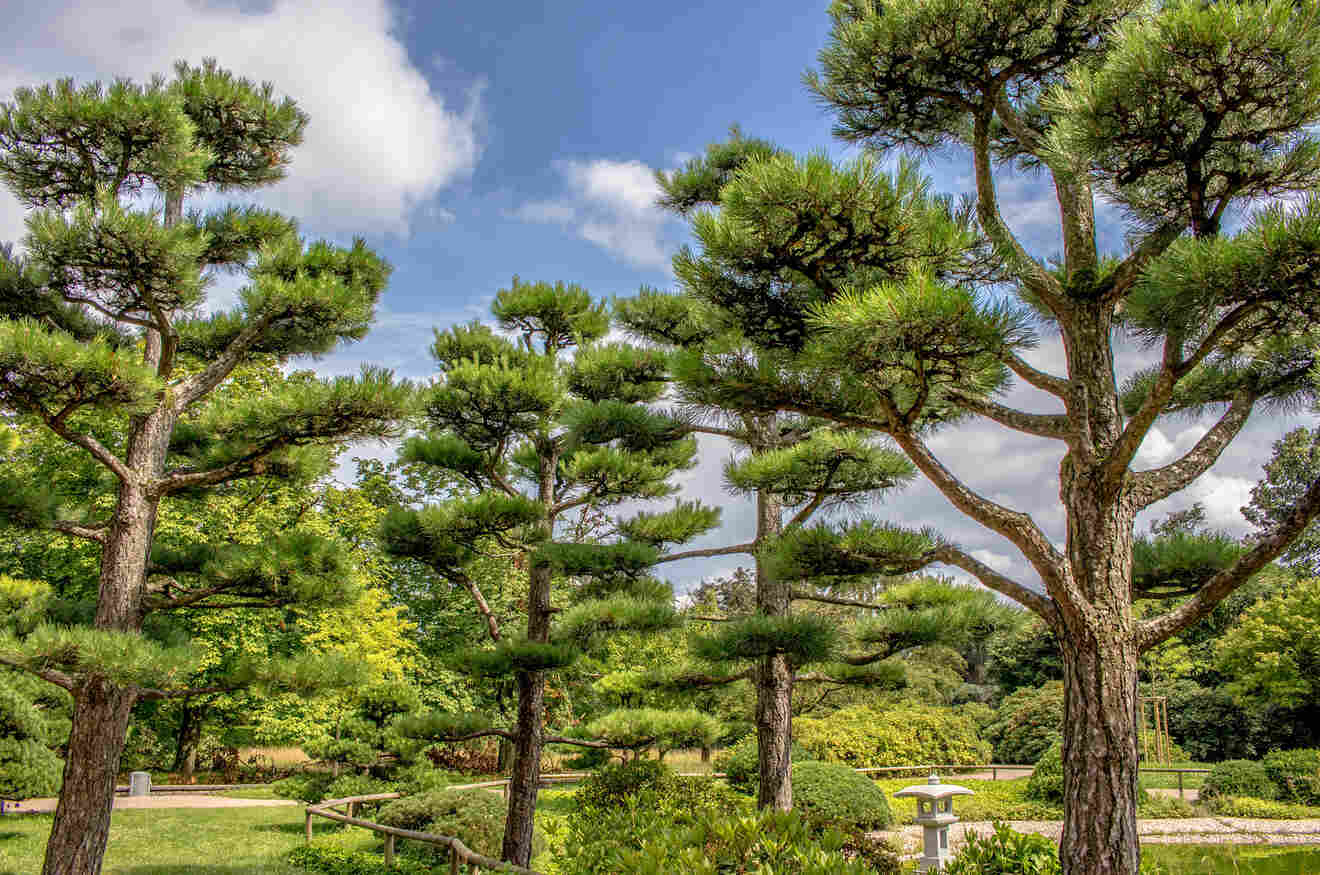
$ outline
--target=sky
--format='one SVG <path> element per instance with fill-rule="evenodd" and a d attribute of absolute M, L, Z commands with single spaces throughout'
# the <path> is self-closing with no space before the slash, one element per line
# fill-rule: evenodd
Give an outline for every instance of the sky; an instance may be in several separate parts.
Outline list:
<path fill-rule="evenodd" d="M 671 0 L 663 6 L 599 2 L 426 2 L 419 0 L 94 0 L 7 0 L 9 44 L 0 55 L 0 101 L 17 88 L 67 76 L 82 80 L 167 74 L 175 60 L 211 57 L 244 76 L 272 82 L 310 113 L 311 125 L 285 180 L 256 199 L 299 218 L 305 236 L 345 242 L 360 235 L 395 267 L 373 331 L 365 340 L 304 364 L 326 374 L 354 373 L 363 362 L 391 367 L 404 377 L 426 378 L 432 370 L 426 351 L 433 328 L 487 316 L 490 300 L 513 278 L 577 282 L 601 297 L 628 296 L 644 285 L 672 289 L 671 255 L 688 239 L 683 224 L 655 209 L 654 170 L 675 168 L 736 125 L 796 153 L 819 151 L 844 159 L 856 150 L 830 138 L 830 118 L 800 83 L 829 33 L 825 2 L 732 4 Z M 1057 484 L 1061 445 L 979 421 L 938 432 L 931 447 L 972 489 L 1031 515 L 1057 543 L 1065 537 Z M 1149 510 L 1141 522 L 1201 501 L 1211 524 L 1239 536 L 1250 530 L 1240 513 L 1276 438 L 1292 426 L 1313 425 L 1314 416 L 1257 415 L 1217 465 L 1190 488 Z M 919 481 L 872 512 L 911 527 L 931 526 L 991 566 L 1028 584 L 1038 580 L 1012 545 L 960 515 L 933 487 Z M 743 541 L 752 529 L 752 505 L 723 492 L 721 470 L 731 450 L 717 439 L 702 439 L 701 463 L 682 477 L 684 494 L 724 507 L 724 525 L 698 546 Z M 1001 183 L 1001 204 L 1009 223 L 1034 254 L 1045 258 L 1059 251 L 1055 203 L 1040 179 L 1019 176 Z M 1141 450 L 1138 467 L 1164 465 L 1195 444 L 1210 420 L 1184 419 L 1158 423 Z M 722 557 L 668 565 L 665 572 L 682 588 L 749 562 L 748 557 Z M 967 157 L 950 154 L 925 165 L 938 190 L 960 194 L 972 188 Z M 0 241 L 22 239 L 24 210 L 0 191 Z M 1061 349 L 1047 338 L 1029 359 L 1060 374 Z M 1031 409 L 1049 411 L 1051 399 L 1019 386 L 1006 399 Z M 1152 359 L 1151 351 L 1124 344 L 1119 378 Z M 1101 244 L 1116 247 L 1122 233 L 1111 214 Z M 218 286 L 210 306 L 232 303 L 234 288 Z M 362 447 L 361 455 L 388 456 L 390 447 Z"/>

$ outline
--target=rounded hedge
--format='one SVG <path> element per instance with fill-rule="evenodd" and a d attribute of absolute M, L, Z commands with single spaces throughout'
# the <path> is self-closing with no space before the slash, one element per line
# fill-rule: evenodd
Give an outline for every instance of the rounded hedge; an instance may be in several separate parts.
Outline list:
<path fill-rule="evenodd" d="M 1035 763 L 1035 768 L 1027 783 L 1026 794 L 1029 798 L 1054 803 L 1061 803 L 1064 796 L 1062 756 L 1062 740 L 1057 740 L 1051 744 Z"/>
<path fill-rule="evenodd" d="M 879 829 L 887 827 L 894 821 L 885 793 L 869 778 L 844 765 L 814 761 L 803 761 L 792 765 L 793 810 L 797 811 L 815 828 L 831 827 L 846 831 Z"/>
<path fill-rule="evenodd" d="M 1207 775 L 1199 794 L 1201 799 L 1207 801 L 1222 797 L 1244 796 L 1269 800 L 1276 799 L 1278 791 L 1262 763 L 1250 760 L 1228 760 L 1214 765 Z"/>
<path fill-rule="evenodd" d="M 1022 764 L 1035 763 L 1054 742 L 1062 738 L 1064 692 L 1062 682 L 1052 681 L 1040 687 L 1019 689 L 1004 699 L 995 713 L 995 717 L 984 730 L 984 735 L 994 748 L 994 760 L 999 763 Z"/>
<path fill-rule="evenodd" d="M 0 799 L 21 800 L 32 797 L 57 795 L 62 783 L 63 761 L 48 747 L 32 739 L 0 738 Z"/>
<path fill-rule="evenodd" d="M 845 708 L 821 718 L 797 718 L 793 720 L 793 736 L 812 760 L 844 763 L 853 767 L 942 764 L 975 765 L 991 762 L 992 747 L 978 737 L 975 724 L 969 717 L 946 707 L 906 703 L 884 707 L 862 705 Z"/>
<path fill-rule="evenodd" d="M 1278 800 L 1309 805 L 1320 805 L 1320 749 L 1298 749 L 1285 751 L 1276 751 L 1266 755 L 1262 763 L 1265 772 L 1276 789 Z"/>
<path fill-rule="evenodd" d="M 734 791 L 711 778 L 678 776 L 671 767 L 657 760 L 636 760 L 631 762 L 606 766 L 580 784 L 573 796 L 575 807 L 574 816 L 594 817 L 595 813 L 624 805 L 630 799 L 646 792 L 656 808 L 678 811 L 693 812 L 707 810 L 734 811 L 743 801 Z"/>
<path fill-rule="evenodd" d="M 487 856 L 498 857 L 501 850 L 506 812 L 505 804 L 499 795 L 478 789 L 470 790 L 445 789 L 402 798 L 385 805 L 376 816 L 377 822 L 394 827 L 456 837 L 472 850 Z M 431 856 L 448 858 L 448 847 L 427 845 Z M 417 843 L 409 843 L 410 848 Z"/>

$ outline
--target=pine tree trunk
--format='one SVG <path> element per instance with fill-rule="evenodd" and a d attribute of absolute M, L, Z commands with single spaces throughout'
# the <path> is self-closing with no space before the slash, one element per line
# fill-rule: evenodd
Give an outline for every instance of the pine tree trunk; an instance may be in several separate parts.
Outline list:
<path fill-rule="evenodd" d="M 1136 824 L 1136 808 L 1138 789 L 1138 726 L 1137 650 L 1118 635 L 1108 638 L 1096 638 L 1078 647 L 1075 642 L 1064 643 L 1065 707 L 1063 746 L 1064 786 L 1064 823 L 1060 853 L 1065 875 L 1136 875 L 1139 870 L 1140 853 Z"/>
<path fill-rule="evenodd" d="M 755 683 L 757 692 L 756 719 L 758 742 L 758 807 L 790 810 L 793 804 L 791 774 L 791 735 L 793 668 L 785 654 L 771 654 L 761 659 L 755 671 Z M 785 616 L 790 613 L 790 584 L 771 578 L 758 557 L 756 568 L 756 595 L 758 612 L 766 616 Z M 781 528 L 781 505 L 771 494 L 758 492 L 757 540 L 777 534 Z"/>
<path fill-rule="evenodd" d="M 190 783 L 195 773 L 198 750 L 207 709 L 207 705 L 192 705 L 185 700 L 182 706 L 176 748 L 176 753 L 172 769 L 179 776 L 182 783 Z"/>
<path fill-rule="evenodd" d="M 43 875 L 98 875 L 108 840 L 115 785 L 136 690 L 122 688 L 99 676 L 91 676 L 81 685 L 76 696 L 62 788 L 46 850 Z"/>

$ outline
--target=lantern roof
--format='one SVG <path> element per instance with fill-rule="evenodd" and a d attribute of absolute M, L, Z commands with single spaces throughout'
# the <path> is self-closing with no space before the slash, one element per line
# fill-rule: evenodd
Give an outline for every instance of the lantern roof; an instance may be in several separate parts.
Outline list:
<path fill-rule="evenodd" d="M 974 791 L 961 786 L 942 783 L 938 775 L 932 773 L 925 784 L 912 785 L 894 793 L 894 797 L 910 797 L 929 800 L 943 799 L 959 795 L 974 795 Z"/>

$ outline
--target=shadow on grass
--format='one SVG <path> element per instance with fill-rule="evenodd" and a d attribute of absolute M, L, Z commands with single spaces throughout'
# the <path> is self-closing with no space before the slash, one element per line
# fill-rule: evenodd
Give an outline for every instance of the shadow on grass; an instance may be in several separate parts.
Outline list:
<path fill-rule="evenodd" d="M 299 823 L 260 823 L 249 826 L 252 831 L 305 835 L 305 823 Z M 313 835 L 326 835 L 335 833 L 343 829 L 342 825 L 332 822 L 323 820 L 319 822 L 313 822 Z"/>

